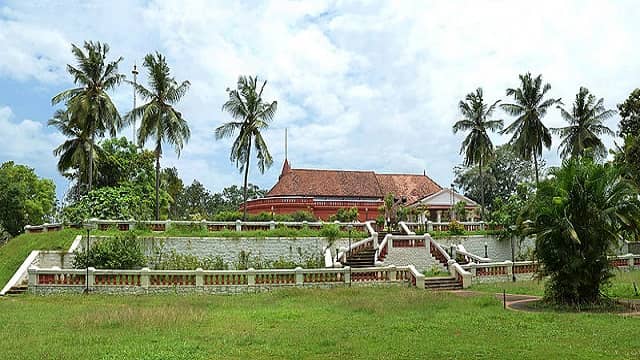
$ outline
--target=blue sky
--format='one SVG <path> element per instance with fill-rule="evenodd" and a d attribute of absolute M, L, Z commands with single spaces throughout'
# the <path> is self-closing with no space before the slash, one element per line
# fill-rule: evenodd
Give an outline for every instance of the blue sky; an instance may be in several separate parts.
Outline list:
<path fill-rule="evenodd" d="M 45 124 L 53 112 L 50 97 L 72 85 L 64 66 L 72 61 L 69 44 L 96 39 L 110 44 L 112 57 L 123 56 L 120 71 L 129 75 L 134 62 L 140 64 L 145 54 L 156 50 L 165 54 L 177 80 L 191 80 L 192 87 L 179 108 L 191 125 L 192 138 L 178 159 L 172 151 L 166 151 L 162 166 L 176 166 L 187 184 L 196 178 L 214 191 L 243 180 L 228 158 L 229 142 L 214 141 L 213 129 L 230 118 L 220 110 L 228 87 L 233 87 L 239 74 L 256 74 L 268 80 L 266 98 L 279 101 L 278 113 L 266 135 L 275 162 L 263 176 L 252 166 L 249 180 L 267 189 L 276 182 L 284 156 L 284 127 L 289 128 L 289 158 L 294 167 L 374 170 L 380 172 L 427 173 L 445 187 L 452 179 L 452 168 L 461 161 L 458 151 L 462 136 L 452 134 L 451 125 L 458 119 L 457 102 L 480 85 L 488 100 L 506 100 L 504 89 L 517 86 L 517 75 L 529 71 L 542 74 L 553 87 L 549 95 L 562 98 L 569 106 L 580 86 L 586 86 L 612 109 L 640 84 L 640 48 L 635 46 L 640 38 L 640 9 L 634 1 L 598 2 L 583 1 L 543 2 L 486 1 L 411 2 L 407 1 L 284 1 L 250 2 L 176 1 L 48 2 L 0 1 L 0 162 L 11 160 L 34 167 L 39 175 L 54 179 L 60 196 L 68 189 L 68 182 L 58 174 L 52 150 L 65 139 Z M 111 94 L 122 114 L 132 107 L 132 89 L 125 84 Z M 563 126 L 557 111 L 553 111 L 544 119 L 549 127 Z M 549 164 L 558 164 L 556 145 L 544 155 Z M 495 117 L 510 121 L 507 115 L 498 110 Z M 608 125 L 615 130 L 619 120 L 616 116 Z M 507 139 L 494 134 L 496 145 Z M 131 137 L 131 129 L 123 129 L 120 134 Z"/>

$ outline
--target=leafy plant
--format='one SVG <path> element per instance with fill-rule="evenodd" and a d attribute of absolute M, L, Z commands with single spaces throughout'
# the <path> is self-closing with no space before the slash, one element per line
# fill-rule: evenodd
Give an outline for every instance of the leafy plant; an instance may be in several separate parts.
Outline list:
<path fill-rule="evenodd" d="M 199 257 L 189 254 L 180 254 L 173 250 L 168 255 L 163 256 L 161 261 L 154 264 L 154 269 L 159 270 L 194 270 L 200 268 L 204 270 L 224 270 L 228 269 L 228 264 L 225 263 L 223 258 L 219 256 L 213 257 Z"/>
<path fill-rule="evenodd" d="M 357 207 L 353 207 L 349 208 L 341 208 L 337 210 L 336 214 L 329 217 L 329 221 L 350 222 L 352 222 L 357 221 L 358 217 L 358 211 Z"/>
<path fill-rule="evenodd" d="M 622 171 L 615 166 L 598 164 L 588 158 L 574 158 L 563 162 L 562 167 L 552 171 L 553 178 L 542 182 L 527 213 L 534 222 L 529 231 L 536 236 L 536 256 L 542 264 L 539 271 L 539 276 L 548 276 L 545 299 L 553 303 L 577 306 L 598 302 L 601 298 L 601 290 L 608 282 L 612 275 L 607 257 L 616 247 L 621 240 L 625 230 L 637 232 L 640 227 L 640 205 L 637 188 L 622 177 Z"/>
<path fill-rule="evenodd" d="M 76 268 L 94 267 L 100 269 L 138 269 L 147 265 L 147 260 L 144 255 L 140 242 L 133 233 L 128 233 L 124 235 L 111 238 L 95 240 L 94 241 L 88 251 L 75 250 L 74 255 L 73 266 Z"/>
<path fill-rule="evenodd" d="M 453 236 L 454 235 L 462 235 L 465 233 L 465 229 L 463 224 L 462 224 L 456 220 L 452 220 L 449 224 L 448 233 Z"/>

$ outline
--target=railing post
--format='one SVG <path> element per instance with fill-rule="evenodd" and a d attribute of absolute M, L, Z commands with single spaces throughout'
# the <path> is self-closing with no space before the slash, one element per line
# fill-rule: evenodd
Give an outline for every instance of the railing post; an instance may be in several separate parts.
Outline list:
<path fill-rule="evenodd" d="M 295 270 L 295 277 L 296 285 L 298 286 L 302 286 L 304 283 L 304 278 L 303 269 L 300 267 L 296 267 Z"/>
<path fill-rule="evenodd" d="M 389 275 L 389 281 L 394 282 L 397 280 L 397 274 L 395 265 L 391 265 L 388 267 Z"/>
<path fill-rule="evenodd" d="M 198 268 L 195 270 L 196 276 L 196 287 L 203 287 L 204 285 L 204 278 L 203 274 L 204 270 L 202 268 Z"/>
<path fill-rule="evenodd" d="M 427 232 L 432 232 L 433 230 L 433 223 L 430 221 L 428 221 L 427 224 Z"/>
<path fill-rule="evenodd" d="M 165 231 L 169 230 L 171 226 L 171 220 L 166 220 L 165 223 Z"/>
<path fill-rule="evenodd" d="M 513 269 L 514 263 L 508 260 L 506 261 L 505 261 L 507 269 L 507 273 L 509 280 L 513 275 Z"/>
<path fill-rule="evenodd" d="M 631 254 L 629 254 L 625 256 L 627 256 L 627 260 L 629 268 L 629 269 L 633 269 L 634 265 L 634 256 Z"/>
<path fill-rule="evenodd" d="M 476 277 L 477 276 L 476 269 L 477 264 L 473 262 L 472 262 L 468 265 L 470 266 L 469 271 L 471 273 L 472 277 Z"/>
<path fill-rule="evenodd" d="M 87 282 L 89 290 L 90 289 L 95 286 L 95 273 L 96 269 L 93 267 L 89 267 L 88 270 L 88 277 Z"/>
<path fill-rule="evenodd" d="M 150 283 L 149 273 L 150 269 L 146 267 L 141 269 L 141 273 L 140 282 L 142 288 L 146 289 L 149 287 Z"/>
<path fill-rule="evenodd" d="M 204 219 L 202 220 L 201 221 L 201 229 L 204 231 L 208 231 L 207 221 Z"/>
<path fill-rule="evenodd" d="M 275 221 L 271 220 L 273 221 L 270 221 L 269 226 L 270 230 L 274 230 L 276 228 L 276 224 Z"/>
<path fill-rule="evenodd" d="M 33 267 L 29 267 L 27 271 L 28 273 L 28 283 L 29 287 L 31 287 L 37 285 L 38 285 L 38 278 L 37 274 L 38 270 L 38 267 L 32 266 Z"/>
<path fill-rule="evenodd" d="M 48 232 L 48 223 L 44 223 L 42 226 L 42 232 Z"/>
<path fill-rule="evenodd" d="M 350 284 L 351 282 L 351 270 L 350 266 L 345 266 L 343 269 L 343 273 L 344 283 L 346 284 Z"/>
<path fill-rule="evenodd" d="M 256 273 L 254 268 L 249 268 L 246 273 L 247 273 L 247 284 L 250 286 L 255 286 L 256 282 Z"/>
<path fill-rule="evenodd" d="M 236 230 L 234 231 L 238 232 L 242 231 L 242 224 L 241 220 L 237 219 L 239 220 L 236 220 L 235 226 Z"/>

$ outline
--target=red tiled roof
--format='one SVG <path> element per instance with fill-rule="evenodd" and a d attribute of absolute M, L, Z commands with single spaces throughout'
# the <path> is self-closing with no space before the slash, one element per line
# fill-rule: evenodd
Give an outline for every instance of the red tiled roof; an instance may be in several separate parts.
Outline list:
<path fill-rule="evenodd" d="M 287 160 L 283 166 L 279 180 L 269 192 L 266 197 L 283 196 L 316 196 L 350 198 L 382 198 L 389 193 L 393 193 L 395 197 L 406 196 L 408 205 L 442 189 L 441 187 L 428 177 L 424 175 L 398 174 L 377 174 L 372 171 L 315 170 L 311 169 L 291 169 Z"/>
<path fill-rule="evenodd" d="M 441 190 L 441 187 L 431 179 L 424 175 L 400 174 L 376 174 L 379 183 L 383 194 L 393 193 L 395 197 L 405 196 L 407 199 L 407 204 L 411 204 L 429 195 Z"/>

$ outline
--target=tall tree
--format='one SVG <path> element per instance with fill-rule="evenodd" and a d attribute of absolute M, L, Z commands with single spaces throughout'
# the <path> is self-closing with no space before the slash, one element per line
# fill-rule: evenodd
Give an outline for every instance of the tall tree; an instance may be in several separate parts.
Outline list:
<path fill-rule="evenodd" d="M 460 154 L 464 154 L 464 166 L 478 165 L 480 174 L 481 200 L 481 205 L 482 217 L 484 220 L 485 200 L 485 192 L 483 174 L 483 165 L 485 165 L 486 159 L 494 156 L 494 146 L 487 132 L 490 131 L 494 132 L 502 129 L 504 124 L 502 120 L 494 120 L 490 119 L 494 112 L 499 100 L 490 105 L 484 102 L 482 88 L 478 88 L 474 93 L 470 93 L 466 96 L 465 101 L 459 101 L 459 108 L 463 118 L 453 125 L 453 132 L 464 131 L 470 131 L 461 145 Z"/>
<path fill-rule="evenodd" d="M 165 58 L 159 53 L 145 55 L 144 66 L 148 72 L 150 90 L 139 84 L 130 83 L 134 86 L 136 91 L 146 103 L 130 111 L 125 118 L 129 123 L 140 117 L 141 121 L 137 136 L 139 144 L 143 144 L 151 138 L 155 141 L 156 170 L 155 189 L 155 200 L 156 206 L 155 215 L 157 221 L 160 216 L 160 202 L 159 198 L 160 178 L 160 158 L 162 154 L 162 142 L 172 145 L 179 156 L 184 144 L 190 139 L 190 130 L 186 121 L 181 114 L 174 107 L 186 93 L 190 85 L 189 80 L 178 84 L 174 78 L 170 76 L 170 70 Z"/>
<path fill-rule="evenodd" d="M 10 161 L 0 165 L 0 225 L 6 229 L 11 235 L 16 235 L 22 232 L 25 225 L 29 224 L 36 225 L 51 219 L 55 206 L 55 186 L 52 180 L 39 178 L 33 169 L 23 165 L 17 165 Z"/>
<path fill-rule="evenodd" d="M 550 148 L 552 140 L 550 130 L 542 123 L 542 119 L 546 114 L 550 107 L 557 104 L 561 104 L 561 100 L 552 98 L 545 100 L 545 96 L 552 86 L 547 83 L 543 85 L 542 80 L 542 75 L 533 78 L 530 72 L 524 75 L 518 75 L 521 83 L 519 88 L 510 88 L 506 90 L 506 95 L 514 97 L 514 102 L 500 105 L 502 109 L 512 116 L 517 116 L 516 120 L 503 130 L 501 133 L 514 134 L 509 142 L 523 159 L 528 160 L 533 159 L 534 163 L 536 186 L 539 182 L 538 159 L 542 154 L 543 147 Z"/>
<path fill-rule="evenodd" d="M 277 101 L 267 102 L 262 99 L 262 95 L 267 82 L 266 80 L 259 86 L 257 77 L 240 76 L 237 83 L 237 89 L 232 90 L 227 89 L 229 100 L 222 106 L 223 111 L 229 112 L 235 121 L 228 122 L 215 129 L 215 135 L 218 140 L 232 136 L 238 132 L 231 149 L 230 160 L 236 163 L 241 172 L 244 171 L 244 209 L 243 220 L 247 215 L 247 196 L 248 174 L 252 146 L 255 146 L 258 169 L 262 173 L 274 163 L 261 132 L 267 129 L 277 110 Z"/>
<path fill-rule="evenodd" d="M 640 88 L 634 90 L 624 102 L 617 105 L 621 119 L 619 126 L 619 134 L 621 137 L 632 136 L 640 136 Z"/>
<path fill-rule="evenodd" d="M 560 136 L 562 140 L 560 144 L 559 149 L 563 158 L 583 156 L 586 150 L 590 149 L 596 157 L 600 158 L 605 157 L 607 151 L 605 146 L 600 138 L 601 135 L 614 135 L 613 131 L 602 123 L 616 114 L 615 110 L 607 110 L 604 106 L 604 98 L 597 100 L 593 94 L 590 94 L 587 88 L 581 87 L 577 95 L 570 112 L 559 106 L 558 107 L 564 120 L 568 122 L 569 126 L 558 128 L 553 128 L 551 131 Z"/>
<path fill-rule="evenodd" d="M 88 165 L 88 160 L 92 158 L 94 167 L 97 156 L 96 152 L 101 153 L 100 146 L 91 143 L 90 138 L 80 123 L 81 119 L 74 119 L 72 113 L 68 110 L 57 110 L 52 118 L 48 121 L 48 125 L 54 127 L 68 138 L 65 142 L 53 150 L 53 154 L 60 157 L 57 164 L 58 170 L 66 177 L 77 180 L 77 187 L 79 191 L 82 187 L 82 184 L 89 184 Z M 94 152 L 93 156 L 89 156 L 90 151 Z"/>
<path fill-rule="evenodd" d="M 101 137 L 107 132 L 113 137 L 122 125 L 122 120 L 108 93 L 122 82 L 125 76 L 118 73 L 118 64 L 124 58 L 120 57 L 116 61 L 107 62 L 106 58 L 109 51 L 109 45 L 98 42 L 84 42 L 84 50 L 72 44 L 72 52 L 77 62 L 77 66 L 67 65 L 67 72 L 72 75 L 76 87 L 62 92 L 52 98 L 52 105 L 64 102 L 77 124 L 87 136 L 93 150 L 96 136 Z M 87 151 L 88 155 L 88 179 L 87 190 L 91 192 L 93 179 L 94 151 Z"/>

